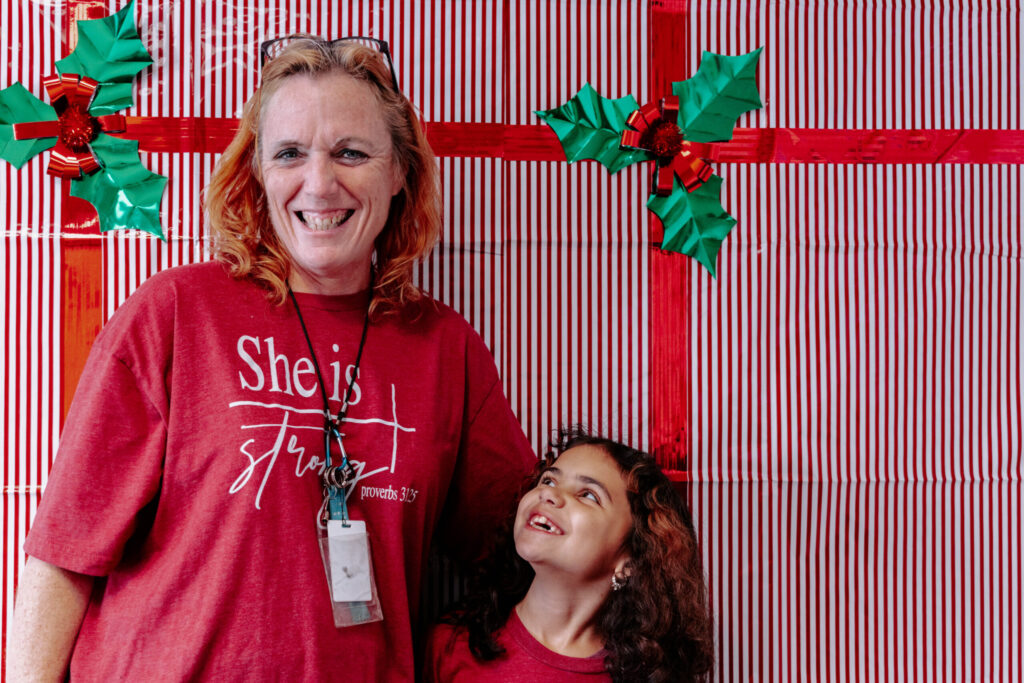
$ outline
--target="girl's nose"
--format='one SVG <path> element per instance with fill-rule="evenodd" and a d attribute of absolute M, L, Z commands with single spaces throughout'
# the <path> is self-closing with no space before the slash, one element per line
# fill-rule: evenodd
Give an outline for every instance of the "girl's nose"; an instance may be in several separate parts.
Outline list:
<path fill-rule="evenodd" d="M 541 489 L 541 498 L 542 502 L 550 503 L 556 507 L 561 507 L 564 502 L 563 494 L 557 486 L 548 486 Z"/>

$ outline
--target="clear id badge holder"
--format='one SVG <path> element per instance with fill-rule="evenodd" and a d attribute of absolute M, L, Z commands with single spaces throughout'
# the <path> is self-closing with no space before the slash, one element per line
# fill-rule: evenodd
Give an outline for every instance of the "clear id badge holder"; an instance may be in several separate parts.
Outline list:
<path fill-rule="evenodd" d="M 340 628 L 384 620 L 373 573 L 369 541 L 364 522 L 359 520 L 346 521 L 329 519 L 326 524 L 326 529 L 318 529 L 320 550 L 325 569 L 335 625 Z"/>
<path fill-rule="evenodd" d="M 325 505 L 317 520 L 318 541 L 327 579 L 335 626 L 340 628 L 381 621 L 383 616 L 374 576 L 371 549 L 365 521 L 349 519 L 345 493 L 352 471 L 346 457 L 340 466 L 335 468 L 328 465 L 324 472 L 325 494 Z"/>

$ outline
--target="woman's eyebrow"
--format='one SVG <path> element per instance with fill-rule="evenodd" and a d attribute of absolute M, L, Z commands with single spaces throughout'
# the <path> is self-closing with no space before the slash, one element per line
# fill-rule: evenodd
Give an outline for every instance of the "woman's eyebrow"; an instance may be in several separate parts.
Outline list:
<path fill-rule="evenodd" d="M 337 138 L 332 144 L 331 149 L 336 151 L 348 146 L 353 145 L 371 153 L 380 153 L 387 148 L 391 141 L 382 141 L 356 135 L 347 135 Z"/>
<path fill-rule="evenodd" d="M 287 140 L 272 140 L 268 146 L 269 148 L 274 149 L 279 149 L 289 147 L 301 147 L 301 145 L 298 141 L 285 139 Z"/>
<path fill-rule="evenodd" d="M 355 135 L 347 135 L 335 139 L 333 146 L 345 145 L 353 143 L 362 144 L 371 144 L 371 140 Z"/>
<path fill-rule="evenodd" d="M 350 144 L 358 144 L 371 146 L 371 142 L 364 138 L 357 136 L 344 136 L 335 140 L 331 145 L 331 149 L 337 149 Z M 286 147 L 302 147 L 303 143 L 297 140 L 289 139 L 282 139 L 280 140 L 271 140 L 269 146 L 276 149 Z"/>

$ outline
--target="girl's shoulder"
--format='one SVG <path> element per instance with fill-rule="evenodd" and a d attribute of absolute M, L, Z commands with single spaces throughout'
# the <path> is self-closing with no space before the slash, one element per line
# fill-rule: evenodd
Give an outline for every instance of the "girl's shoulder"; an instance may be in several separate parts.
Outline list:
<path fill-rule="evenodd" d="M 476 660 L 469 648 L 467 629 L 448 624 L 439 624 L 430 632 L 425 660 L 424 680 L 430 683 L 526 683 L 571 683 L 579 681 L 593 683 L 612 680 L 604 669 L 603 657 L 576 658 L 564 656 L 547 649 L 524 628 L 513 611 L 508 622 L 495 636 L 506 652 L 492 661 Z"/>

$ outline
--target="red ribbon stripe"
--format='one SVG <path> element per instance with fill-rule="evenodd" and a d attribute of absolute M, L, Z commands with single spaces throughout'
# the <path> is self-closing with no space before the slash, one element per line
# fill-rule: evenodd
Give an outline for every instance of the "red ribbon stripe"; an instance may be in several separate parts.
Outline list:
<path fill-rule="evenodd" d="M 737 128 L 731 142 L 710 144 L 710 160 L 722 163 L 769 163 L 996 164 L 1001 163 L 1024 164 L 1024 130 L 861 130 L 855 129 Z M 444 157 L 502 158 L 512 161 L 565 161 L 564 153 L 554 132 L 546 125 L 509 125 L 489 123 L 463 123 L 427 122 L 424 127 L 436 155 Z M 140 151 L 159 153 L 221 153 L 232 139 L 239 123 L 236 118 L 128 117 L 126 132 L 117 136 L 140 140 Z"/>

